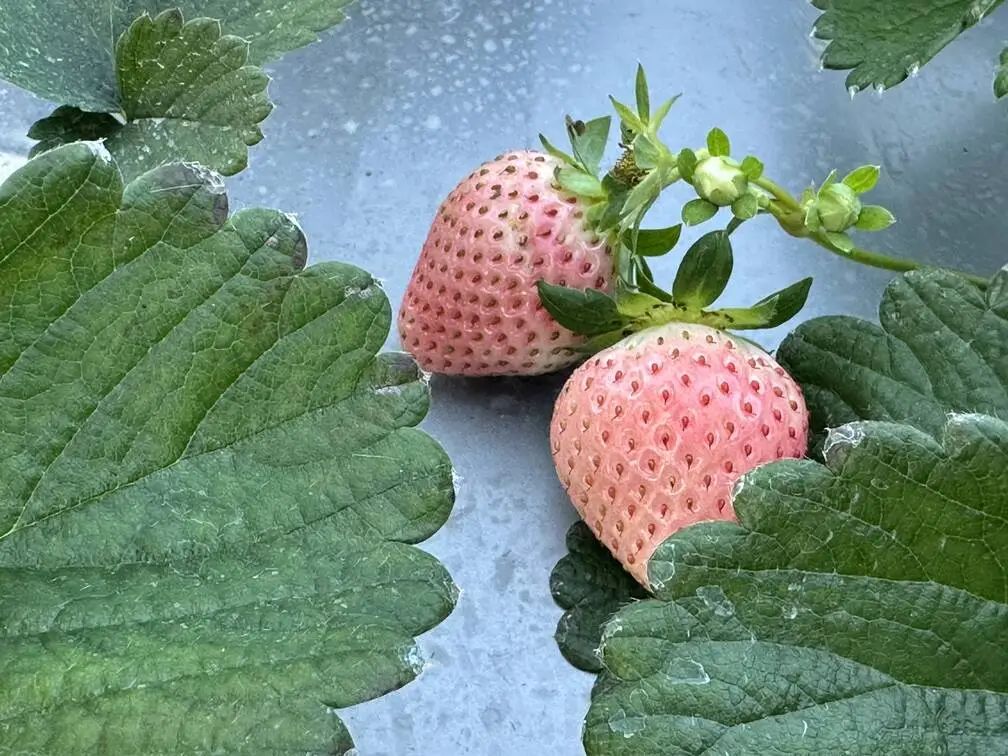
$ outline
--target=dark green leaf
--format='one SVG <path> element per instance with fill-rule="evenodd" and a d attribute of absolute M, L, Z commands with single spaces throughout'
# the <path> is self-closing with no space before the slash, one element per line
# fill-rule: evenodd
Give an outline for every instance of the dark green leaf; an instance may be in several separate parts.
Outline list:
<path fill-rule="evenodd" d="M 732 246 L 728 235 L 722 229 L 704 234 L 691 246 L 684 256 L 678 269 L 672 289 L 673 298 L 676 303 L 697 309 L 701 309 L 711 304 L 720 296 L 727 284 L 733 268 Z"/>
<path fill-rule="evenodd" d="M 994 92 L 996 98 L 1001 98 L 1008 94 L 1008 47 L 1001 52 L 999 59 L 999 65 L 996 71 L 994 82 Z"/>
<path fill-rule="evenodd" d="M 741 169 L 751 181 L 759 179 L 762 175 L 764 168 L 763 163 L 755 157 L 750 155 L 744 158 L 740 165 Z"/>
<path fill-rule="evenodd" d="M 711 156 L 726 156 L 730 155 L 730 143 L 728 138 L 724 131 L 716 127 L 711 129 L 707 136 L 707 148 Z"/>
<path fill-rule="evenodd" d="M 107 154 L 90 144 L 72 144 L 44 153 L 0 186 L 0 675 L 3 748 L 23 753 L 346 752 L 353 743 L 332 710 L 374 697 L 414 679 L 421 665 L 413 637 L 442 621 L 455 601 L 455 589 L 441 564 L 408 544 L 428 538 L 445 521 L 453 501 L 452 465 L 434 441 L 414 428 L 428 410 L 428 391 L 414 363 L 403 355 L 376 355 L 387 337 L 392 315 L 386 297 L 369 273 L 335 262 L 305 268 L 306 238 L 289 216 L 270 210 L 245 210 L 230 218 L 221 178 L 189 164 L 160 167 L 126 186 Z"/>
<path fill-rule="evenodd" d="M 173 159 L 198 162 L 228 175 L 241 171 L 247 166 L 247 148 L 263 139 L 259 125 L 273 109 L 266 93 L 268 78 L 261 69 L 246 65 L 248 43 L 234 36 L 221 36 L 219 22 L 201 18 L 184 23 L 178 11 L 166 11 L 155 18 L 143 15 L 124 32 L 116 47 L 117 107 L 127 122 L 121 126 L 106 115 L 82 117 L 80 111 L 61 108 L 31 130 L 35 133 L 58 130 L 60 141 L 94 138 L 96 125 L 107 127 L 105 146 L 115 157 L 127 180 Z"/>
<path fill-rule="evenodd" d="M 813 278 L 805 278 L 761 300 L 749 308 L 727 308 L 717 311 L 727 318 L 729 328 L 740 329 L 753 329 L 772 328 L 783 324 L 798 314 L 805 304 L 813 281 Z"/>
<path fill-rule="evenodd" d="M 650 98 L 648 85 L 645 72 L 642 65 L 639 64 L 637 69 L 635 87 L 637 110 L 641 121 L 645 123 L 649 122 L 650 118 Z"/>
<path fill-rule="evenodd" d="M 633 260 L 638 269 L 637 282 L 637 287 L 641 292 L 657 299 L 663 302 L 670 303 L 674 302 L 672 296 L 654 283 L 654 275 L 645 257 L 639 256 L 634 256 Z"/>
<path fill-rule="evenodd" d="M 782 343 L 777 357 L 801 384 L 812 416 L 812 429 L 817 432 L 859 419 L 908 423 L 932 434 L 940 434 L 949 412 L 980 412 L 1008 419 L 1008 362 L 1005 350 L 1008 339 L 1008 269 L 995 275 L 986 293 L 963 278 L 942 270 L 910 272 L 893 280 L 886 289 L 879 309 L 880 327 L 863 320 L 840 316 L 817 318 L 801 325 Z"/>
<path fill-rule="evenodd" d="M 29 138 L 39 141 L 31 150 L 30 157 L 74 141 L 99 141 L 119 131 L 123 127 L 120 122 L 107 113 L 94 113 L 82 111 L 72 106 L 60 106 L 50 116 L 35 123 L 28 132 Z"/>
<path fill-rule="evenodd" d="M 607 116 L 586 122 L 568 120 L 568 133 L 575 156 L 587 173 L 597 177 L 600 163 L 607 145 L 611 123 L 611 117 Z"/>
<path fill-rule="evenodd" d="M 555 638 L 564 656 L 576 667 L 591 672 L 601 672 L 601 665 L 596 652 L 599 646 L 603 625 L 619 609 L 634 600 L 646 597 L 647 593 L 615 560 L 607 549 L 599 543 L 585 523 L 577 522 L 568 530 L 566 544 L 569 554 L 558 562 L 549 578 L 553 598 L 565 612 L 556 629 Z"/>
<path fill-rule="evenodd" d="M 619 226 L 622 216 L 622 212 L 632 188 L 614 178 L 611 173 L 607 173 L 602 179 L 602 187 L 606 194 L 607 201 L 594 206 L 600 210 L 597 224 L 600 231 L 608 231 Z"/>
<path fill-rule="evenodd" d="M 538 293 L 543 306 L 560 325 L 576 333 L 587 336 L 595 336 L 621 328 L 626 324 L 626 319 L 621 315 L 613 298 L 603 292 L 593 289 L 582 290 L 553 285 L 540 280 L 537 285 Z"/>
<path fill-rule="evenodd" d="M 694 151 L 688 148 L 684 148 L 678 155 L 677 160 L 677 166 L 681 177 L 688 182 L 692 181 L 693 176 L 698 160 Z"/>
<path fill-rule="evenodd" d="M 761 466 L 746 476 L 733 497 L 739 523 L 702 523 L 680 531 L 660 545 L 649 565 L 657 600 L 634 603 L 619 611 L 605 627 L 601 644 L 604 672 L 596 686 L 583 737 L 588 754 L 765 753 L 767 743 L 781 753 L 1000 753 L 1008 751 L 1008 578 L 1002 558 L 1008 534 L 1008 424 L 983 415 L 954 415 L 948 420 L 941 443 L 909 427 L 882 423 L 858 423 L 838 428 L 827 447 L 826 464 L 792 460 Z"/>
<path fill-rule="evenodd" d="M 637 234 L 636 246 L 634 250 L 636 254 L 648 257 L 662 256 L 675 247 L 681 235 L 682 225 L 678 225 L 660 229 L 640 229 Z"/>
<path fill-rule="evenodd" d="M 946 45 L 1000 4 L 1001 0 L 917 0 L 913 2 L 892 0 L 813 0 L 813 5 L 824 12 L 816 22 L 814 30 L 815 37 L 830 41 L 822 57 L 823 66 L 830 69 L 852 69 L 845 82 L 849 89 L 858 90 L 873 86 L 887 88 L 897 85 L 924 65 Z"/>
<path fill-rule="evenodd" d="M 0 5 L 0 76 L 46 99 L 93 111 L 122 112 L 124 105 L 118 80 L 116 46 L 121 35 L 143 13 L 152 15 L 178 8 L 187 18 L 219 18 L 226 32 L 250 42 L 249 62 L 258 66 L 288 51 L 316 41 L 318 33 L 342 21 L 349 0 L 127 0 L 76 0 L 72 2 L 53 2 L 49 0 L 1 0 Z M 167 67 L 173 60 L 166 57 L 163 61 Z"/>
<path fill-rule="evenodd" d="M 876 186 L 880 173 L 880 167 L 876 165 L 866 165 L 858 168 L 849 173 L 849 174 L 841 181 L 856 193 L 861 194 L 871 191 Z"/>
<path fill-rule="evenodd" d="M 869 205 L 863 207 L 857 221 L 855 228 L 865 231 L 876 231 L 885 229 L 894 223 L 896 219 L 890 211 L 885 208 L 880 206 Z"/>
<path fill-rule="evenodd" d="M 711 202 L 703 199 L 697 198 L 686 203 L 682 211 L 682 220 L 688 226 L 692 226 L 701 224 L 714 217 L 717 213 L 719 208 Z"/>

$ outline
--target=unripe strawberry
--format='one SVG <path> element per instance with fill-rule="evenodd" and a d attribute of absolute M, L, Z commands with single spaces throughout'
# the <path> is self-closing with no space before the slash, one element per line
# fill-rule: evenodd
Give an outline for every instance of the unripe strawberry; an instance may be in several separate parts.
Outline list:
<path fill-rule="evenodd" d="M 534 375 L 553 371 L 574 363 L 579 357 L 570 350 L 584 343 L 585 339 L 560 326 L 542 307 L 536 289 L 537 280 L 582 289 L 613 290 L 613 256 L 605 237 L 595 232 L 587 219 L 587 201 L 558 187 L 553 176 L 560 162 L 550 155 L 525 151 L 510 153 L 480 167 L 456 187 L 440 207 L 411 278 L 399 314 L 398 325 L 402 345 L 429 372 L 474 376 L 495 375 Z"/>
<path fill-rule="evenodd" d="M 699 521 L 734 518 L 730 492 L 738 479 L 756 466 L 779 458 L 804 456 L 807 442 L 808 415 L 800 388 L 771 357 L 758 348 L 727 333 L 703 326 L 673 323 L 641 331 L 596 355 L 573 373 L 556 402 L 551 428 L 551 447 L 558 475 L 576 509 L 602 542 L 640 583 L 648 585 L 647 564 L 657 546 L 675 531 Z"/>

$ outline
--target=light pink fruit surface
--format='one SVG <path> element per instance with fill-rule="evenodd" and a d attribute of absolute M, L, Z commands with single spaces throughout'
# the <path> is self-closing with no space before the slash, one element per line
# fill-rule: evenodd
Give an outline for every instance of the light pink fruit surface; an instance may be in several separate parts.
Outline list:
<path fill-rule="evenodd" d="M 585 220 L 586 203 L 554 185 L 554 171 L 559 163 L 553 157 L 535 152 L 512 152 L 480 167 L 454 189 L 439 209 L 408 286 L 397 320 L 401 342 L 423 368 L 431 372 L 472 376 L 546 373 L 572 364 L 578 359 L 568 351 L 584 340 L 556 323 L 540 304 L 535 283 L 541 279 L 553 284 L 612 291 L 613 259 L 605 239 L 591 229 Z"/>
<path fill-rule="evenodd" d="M 799 386 L 767 353 L 730 335 L 704 326 L 672 324 L 641 331 L 593 357 L 574 372 L 557 399 L 551 426 L 551 447 L 558 475 L 577 510 L 596 535 L 635 578 L 647 587 L 647 563 L 659 543 L 681 528 L 703 520 L 734 519 L 730 492 L 740 476 L 759 465 L 779 458 L 804 456 L 807 442 L 808 415 Z"/>

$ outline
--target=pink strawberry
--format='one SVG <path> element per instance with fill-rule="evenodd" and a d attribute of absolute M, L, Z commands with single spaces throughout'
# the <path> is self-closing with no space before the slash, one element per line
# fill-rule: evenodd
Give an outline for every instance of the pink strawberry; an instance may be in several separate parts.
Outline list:
<path fill-rule="evenodd" d="M 770 356 L 749 343 L 705 326 L 672 323 L 638 332 L 596 355 L 572 373 L 557 401 L 551 427 L 552 451 L 557 472 L 574 506 L 604 544 L 637 580 L 647 586 L 647 563 L 657 546 L 672 533 L 698 521 L 735 518 L 730 498 L 733 484 L 745 473 L 759 465 L 783 457 L 803 457 L 807 442 L 808 416 L 800 387 Z"/>
<path fill-rule="evenodd" d="M 510 153 L 480 167 L 453 190 L 438 211 L 409 284 L 399 314 L 398 325 L 402 345 L 428 371 L 472 376 L 546 373 L 572 364 L 579 358 L 569 350 L 585 340 L 559 325 L 541 306 L 535 284 L 541 279 L 554 284 L 611 291 L 613 283 L 612 253 L 605 237 L 595 232 L 586 217 L 587 202 L 557 186 L 553 175 L 560 162 L 550 155 L 525 151 Z"/>

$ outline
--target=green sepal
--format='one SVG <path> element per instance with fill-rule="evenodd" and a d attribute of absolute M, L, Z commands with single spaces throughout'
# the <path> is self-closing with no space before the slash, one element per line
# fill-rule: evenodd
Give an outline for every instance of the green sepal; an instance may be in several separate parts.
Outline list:
<path fill-rule="evenodd" d="M 649 257 L 657 257 L 665 254 L 675 247 L 681 237 L 682 223 L 674 226 L 658 229 L 641 229 L 637 232 L 636 245 L 633 251 L 638 255 Z"/>
<path fill-rule="evenodd" d="M 604 199 L 607 195 L 602 183 L 595 177 L 578 168 L 571 166 L 560 166 L 556 172 L 556 178 L 561 187 L 568 191 L 581 197 L 593 199 Z"/>
<path fill-rule="evenodd" d="M 718 156 L 725 157 L 730 155 L 730 142 L 728 137 L 722 129 L 715 127 L 709 131 L 706 139 L 708 151 L 711 156 Z"/>
<path fill-rule="evenodd" d="M 555 158 L 568 165 L 575 165 L 578 163 L 573 156 L 556 147 L 544 134 L 540 133 L 538 138 L 546 152 Z"/>
<path fill-rule="evenodd" d="M 726 327 L 734 329 L 754 329 L 771 328 L 781 325 L 799 313 L 806 303 L 813 279 L 809 277 L 801 280 L 761 300 L 749 308 L 728 308 L 716 311 L 712 314 L 723 316 L 727 322 Z"/>
<path fill-rule="evenodd" d="M 871 205 L 863 207 L 855 225 L 858 230 L 867 231 L 878 231 L 886 228 L 895 223 L 896 219 L 894 215 L 887 209 L 881 206 Z"/>
<path fill-rule="evenodd" d="M 599 167 L 607 145 L 611 126 L 611 116 L 606 116 L 585 122 L 573 120 L 568 116 L 566 120 L 568 133 L 575 157 L 587 174 L 598 176 Z"/>
<path fill-rule="evenodd" d="M 610 95 L 610 100 L 622 122 L 636 133 L 645 131 L 645 125 L 634 111 L 626 105 Z"/>
<path fill-rule="evenodd" d="M 877 183 L 880 173 L 880 167 L 876 165 L 864 165 L 850 172 L 850 173 L 841 181 L 856 193 L 861 194 L 871 191 Z"/>
<path fill-rule="evenodd" d="M 677 157 L 677 164 L 680 175 L 686 182 L 691 182 L 693 177 L 694 171 L 698 162 L 698 158 L 694 151 L 688 148 L 684 148 L 679 153 Z"/>
<path fill-rule="evenodd" d="M 638 63 L 635 85 L 635 91 L 638 114 L 642 122 L 647 123 L 650 121 L 650 100 L 649 89 L 644 69 L 642 65 Z"/>
<path fill-rule="evenodd" d="M 540 279 L 537 283 L 538 294 L 543 305 L 553 318 L 562 326 L 581 335 L 594 336 L 625 327 L 627 321 L 621 314 L 614 299 L 603 292 L 593 289 L 582 290 L 550 284 Z"/>
<path fill-rule="evenodd" d="M 762 176 L 764 169 L 764 165 L 760 160 L 750 154 L 741 161 L 740 168 L 750 181 L 754 181 L 758 179 Z"/>
<path fill-rule="evenodd" d="M 654 169 L 658 165 L 661 158 L 661 151 L 659 146 L 646 134 L 640 134 L 633 140 L 633 149 L 634 161 L 639 168 L 646 170 Z"/>
<path fill-rule="evenodd" d="M 732 214 L 741 220 L 748 220 L 756 216 L 759 211 L 759 201 L 756 195 L 751 193 L 747 193 L 734 202 L 731 206 Z"/>
<path fill-rule="evenodd" d="M 701 236 L 687 251 L 680 264 L 672 288 L 672 295 L 675 302 L 688 308 L 704 308 L 711 304 L 722 294 L 729 280 L 733 267 L 733 256 L 731 243 L 727 233 L 721 229 Z"/>
<path fill-rule="evenodd" d="M 851 251 L 854 247 L 853 241 L 846 233 L 825 231 L 823 233 L 830 244 L 842 252 L 847 253 Z"/>
<path fill-rule="evenodd" d="M 698 198 L 690 201 L 683 207 L 682 214 L 682 220 L 688 226 L 698 225 L 711 219 L 717 213 L 719 208 L 712 203 L 706 200 Z"/>

